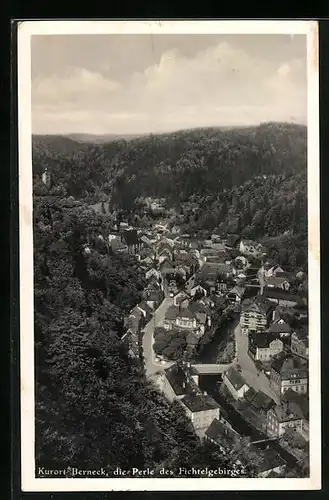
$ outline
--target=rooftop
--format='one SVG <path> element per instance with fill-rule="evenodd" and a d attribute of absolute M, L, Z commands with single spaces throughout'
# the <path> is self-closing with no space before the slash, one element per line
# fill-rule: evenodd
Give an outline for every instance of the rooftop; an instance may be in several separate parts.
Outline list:
<path fill-rule="evenodd" d="M 236 390 L 238 390 L 243 387 L 246 383 L 244 379 L 240 373 L 233 367 L 230 367 L 226 373 L 225 374 L 226 377 L 230 382 Z"/>
<path fill-rule="evenodd" d="M 292 374 L 296 372 L 301 376 L 308 376 L 308 371 L 307 362 L 298 357 L 291 354 L 284 353 L 278 355 L 274 357 L 271 364 L 271 368 L 282 375 L 286 374 L 287 375 Z"/>
<path fill-rule="evenodd" d="M 165 370 L 165 374 L 167 379 L 173 390 L 177 396 L 186 394 L 188 390 L 188 382 L 187 377 L 182 368 L 175 364 Z"/>
<path fill-rule="evenodd" d="M 250 343 L 259 348 L 268 348 L 272 341 L 276 340 L 277 338 L 276 334 L 267 332 L 253 332 L 249 334 L 249 339 Z"/>
<path fill-rule="evenodd" d="M 237 439 L 238 434 L 216 418 L 215 418 L 210 425 L 206 431 L 206 436 L 211 439 L 215 441 L 219 441 L 221 445 L 224 444 L 233 446 Z"/>
<path fill-rule="evenodd" d="M 193 413 L 215 409 L 220 408 L 216 401 L 208 395 L 205 395 L 201 393 L 191 394 L 187 395 L 181 400 L 184 405 Z"/>

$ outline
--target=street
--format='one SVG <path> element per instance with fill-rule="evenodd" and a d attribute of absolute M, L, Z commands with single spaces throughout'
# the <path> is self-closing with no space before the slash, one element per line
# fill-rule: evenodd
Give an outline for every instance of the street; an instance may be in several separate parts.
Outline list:
<path fill-rule="evenodd" d="M 258 372 L 258 371 L 253 361 L 248 354 L 248 335 L 243 334 L 241 331 L 240 325 L 238 324 L 235 330 L 236 346 L 236 363 L 240 365 L 241 369 L 241 374 L 245 380 L 248 385 L 253 388 L 257 391 L 262 391 L 278 403 L 278 398 L 272 390 L 270 386 L 270 382 L 266 375 L 262 372 Z"/>
<path fill-rule="evenodd" d="M 155 312 L 152 318 L 149 322 L 145 327 L 143 331 L 143 339 L 142 343 L 143 347 L 144 364 L 147 378 L 151 378 L 153 376 L 158 372 L 162 371 L 167 368 L 173 364 L 173 362 L 168 362 L 164 364 L 155 361 L 155 355 L 153 351 L 154 331 L 156 327 L 162 326 L 164 317 L 167 310 L 169 306 L 173 305 L 173 298 L 166 297 Z"/>

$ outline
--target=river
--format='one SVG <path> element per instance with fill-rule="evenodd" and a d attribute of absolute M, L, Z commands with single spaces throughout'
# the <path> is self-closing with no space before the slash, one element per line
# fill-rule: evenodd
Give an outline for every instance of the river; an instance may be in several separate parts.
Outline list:
<path fill-rule="evenodd" d="M 239 320 L 236 318 L 234 319 L 227 319 L 225 323 L 218 327 L 211 341 L 206 345 L 203 348 L 196 356 L 195 363 L 202 363 L 207 364 L 216 363 L 219 352 L 222 350 L 230 334 L 235 328 Z"/>

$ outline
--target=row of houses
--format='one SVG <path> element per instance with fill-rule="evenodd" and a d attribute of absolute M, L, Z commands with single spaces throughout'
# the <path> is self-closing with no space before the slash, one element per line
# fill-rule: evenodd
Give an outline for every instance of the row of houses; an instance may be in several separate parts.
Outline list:
<path fill-rule="evenodd" d="M 237 403 L 235 407 L 246 421 L 266 434 L 270 437 L 281 437 L 287 429 L 293 429 L 301 434 L 304 438 L 308 440 L 309 419 L 308 398 L 306 389 L 307 387 L 307 373 L 305 366 L 297 365 L 288 358 L 278 364 L 277 360 L 273 365 L 271 373 L 271 383 L 276 386 L 280 393 L 280 403 L 276 404 L 270 397 L 260 391 L 256 391 L 248 385 L 239 371 L 232 367 L 224 374 L 223 383 L 227 390 Z M 296 390 L 297 387 L 302 390 Z M 301 377 L 300 381 L 297 377 Z"/>
<path fill-rule="evenodd" d="M 197 369 L 189 365 L 181 366 L 174 364 L 163 372 L 158 378 L 157 383 L 160 389 L 165 395 L 169 401 L 178 400 L 192 424 L 196 433 L 201 440 L 208 441 L 215 445 L 224 456 L 229 456 L 232 466 L 245 465 L 251 456 L 258 456 L 257 463 L 258 477 L 267 477 L 274 472 L 279 474 L 283 472 L 286 465 L 278 453 L 273 450 L 259 450 L 248 441 L 245 447 L 241 447 L 241 443 L 244 438 L 228 423 L 220 406 L 212 397 L 199 389 L 199 375 Z"/>

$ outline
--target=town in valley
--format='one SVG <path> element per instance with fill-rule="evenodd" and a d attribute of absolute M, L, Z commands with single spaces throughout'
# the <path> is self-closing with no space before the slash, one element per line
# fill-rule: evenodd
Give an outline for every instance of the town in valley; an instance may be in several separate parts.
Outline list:
<path fill-rule="evenodd" d="M 276 261 L 268 258 L 266 247 L 254 240 L 247 239 L 238 234 L 208 234 L 206 238 L 183 232 L 180 225 L 180 215 L 173 210 L 166 210 L 163 199 L 147 198 L 139 199 L 137 205 L 144 224 L 136 224 L 136 213 L 126 216 L 120 208 L 104 201 L 93 205 L 92 209 L 110 222 L 110 234 L 99 234 L 98 238 L 111 255 L 130 255 L 135 259 L 146 283 L 141 300 L 126 314 L 121 342 L 126 346 L 131 360 L 170 402 L 177 401 L 185 411 L 199 439 L 213 444 L 229 459 L 233 469 L 252 460 L 256 465 L 257 477 L 289 477 L 289 472 L 298 469 L 303 476 L 308 470 L 309 413 L 308 404 L 308 327 L 307 274 L 302 271 L 287 271 Z M 51 187 L 51 175 L 45 170 L 41 180 L 47 188 Z M 83 246 L 83 255 L 89 255 L 92 250 L 87 241 Z M 67 200 L 74 205 L 75 201 L 71 195 Z"/>

